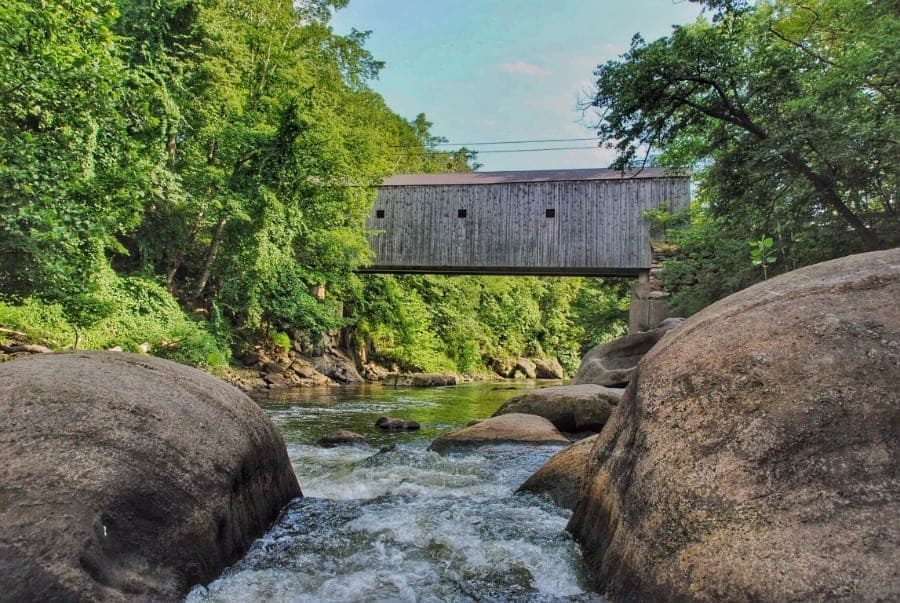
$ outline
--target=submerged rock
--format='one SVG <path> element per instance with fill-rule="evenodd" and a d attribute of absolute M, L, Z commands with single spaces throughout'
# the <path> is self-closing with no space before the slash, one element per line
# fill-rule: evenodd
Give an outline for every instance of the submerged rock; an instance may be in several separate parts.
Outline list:
<path fill-rule="evenodd" d="M 572 385 L 585 384 L 593 384 L 611 387 L 625 387 L 630 381 L 638 363 L 651 348 L 656 345 L 665 334 L 680 323 L 663 321 L 660 327 L 647 331 L 630 333 L 616 340 L 595 346 L 584 357 L 572 381 Z"/>
<path fill-rule="evenodd" d="M 402 373 L 387 375 L 384 380 L 384 385 L 399 387 L 439 387 L 456 385 L 458 382 L 458 376 L 448 373 Z"/>
<path fill-rule="evenodd" d="M 784 274 L 728 297 L 692 317 L 650 351 L 591 452 L 589 479 L 568 527 L 580 541 L 595 582 L 612 600 L 775 601 L 825 600 L 872 601 L 900 600 L 900 482 L 898 478 L 900 407 L 897 390 L 900 373 L 900 249 L 846 257 Z"/>
<path fill-rule="evenodd" d="M 532 414 L 547 418 L 558 429 L 569 432 L 581 432 L 600 431 L 610 415 L 612 409 L 621 398 L 623 390 L 610 388 L 591 384 L 582 384 L 545 388 L 529 391 L 509 399 L 492 416 L 514 413 Z"/>
<path fill-rule="evenodd" d="M 317 440 L 316 445 L 325 448 L 331 448 L 341 446 L 349 446 L 366 447 L 370 446 L 368 440 L 360 434 L 347 430 L 340 429 L 329 433 Z"/>
<path fill-rule="evenodd" d="M 12 601 L 170 599 L 181 598 L 193 584 L 206 583 L 241 556 L 250 543 L 265 531 L 289 500 L 301 495 L 282 437 L 262 410 L 239 390 L 201 371 L 154 357 L 111 352 L 84 352 L 35 356 L 0 365 L 0 518 L 0 598 Z"/>
<path fill-rule="evenodd" d="M 578 441 L 557 453 L 519 487 L 518 492 L 529 492 L 546 495 L 558 505 L 564 508 L 573 509 L 589 474 L 589 461 L 592 448 L 599 436 L 599 434 Z"/>
<path fill-rule="evenodd" d="M 545 418 L 534 415 L 517 413 L 513 413 L 487 419 L 467 428 L 440 436 L 434 440 L 429 449 L 440 452 L 492 444 L 516 443 L 531 444 L 568 443 L 568 439 L 564 436 Z"/>
<path fill-rule="evenodd" d="M 384 417 L 380 417 L 376 422 L 375 425 L 378 429 L 393 431 L 414 431 L 420 429 L 420 424 L 413 420 Z"/>

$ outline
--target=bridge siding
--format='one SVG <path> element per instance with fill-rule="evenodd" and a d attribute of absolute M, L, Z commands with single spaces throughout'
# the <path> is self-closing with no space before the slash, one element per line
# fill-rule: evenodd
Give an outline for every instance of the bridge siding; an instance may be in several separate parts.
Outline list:
<path fill-rule="evenodd" d="M 374 232 L 369 241 L 376 256 L 370 271 L 383 271 L 566 274 L 630 274 L 650 267 L 650 240 L 646 222 L 640 216 L 642 211 L 654 208 L 667 201 L 674 211 L 689 205 L 689 180 L 685 177 L 643 177 L 631 179 L 580 180 L 483 184 L 457 184 L 381 186 L 367 227 Z M 545 218 L 547 208 L 556 209 L 556 218 Z M 457 218 L 458 209 L 467 209 L 467 218 Z M 377 208 L 385 211 L 385 219 L 375 218 Z"/>

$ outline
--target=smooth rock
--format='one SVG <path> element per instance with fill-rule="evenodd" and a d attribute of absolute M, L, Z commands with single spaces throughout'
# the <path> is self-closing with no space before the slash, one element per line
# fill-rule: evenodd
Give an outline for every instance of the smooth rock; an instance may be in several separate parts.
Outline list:
<path fill-rule="evenodd" d="M 517 359 L 512 357 L 506 357 L 504 358 L 497 358 L 491 359 L 489 364 L 494 372 L 501 377 L 510 378 L 514 377 L 515 370 Z"/>
<path fill-rule="evenodd" d="M 655 328 L 671 329 L 681 325 L 685 320 L 683 317 L 670 317 L 661 321 Z"/>
<path fill-rule="evenodd" d="M 333 347 L 328 347 L 323 355 L 318 357 L 312 358 L 312 364 L 316 371 L 326 376 L 339 383 L 363 383 L 364 379 L 358 372 L 354 360 L 340 349 Z"/>
<path fill-rule="evenodd" d="M 270 373 L 264 373 L 263 379 L 269 387 L 273 389 L 284 388 L 288 386 L 284 373 L 278 372 L 272 372 Z"/>
<path fill-rule="evenodd" d="M 239 390 L 201 371 L 158 358 L 115 352 L 81 352 L 41 355 L 0 364 L 0 578 L 0 599 L 7 601 L 178 600 L 195 584 L 208 582 L 243 554 L 247 547 L 269 527 L 285 504 L 301 493 L 279 432 L 260 408 Z"/>
<path fill-rule="evenodd" d="M 566 444 L 570 441 L 564 436 L 546 419 L 535 415 L 512 413 L 488 419 L 466 428 L 440 436 L 434 440 L 429 449 L 440 452 L 476 447 L 488 444 L 520 443 L 525 444 L 544 444 L 559 443 Z"/>
<path fill-rule="evenodd" d="M 325 448 L 344 446 L 369 447 L 370 445 L 367 439 L 360 434 L 347 430 L 340 429 L 329 433 L 317 440 L 316 445 Z"/>
<path fill-rule="evenodd" d="M 391 373 L 387 368 L 372 362 L 363 364 L 361 373 L 364 378 L 369 381 L 383 381 Z"/>
<path fill-rule="evenodd" d="M 537 415 L 549 419 L 557 429 L 569 432 L 598 432 L 606 422 L 612 410 L 621 398 L 623 390 L 590 384 L 583 384 L 543 388 L 529 391 L 511 398 L 507 401 L 494 413 L 494 417 L 510 413 L 520 413 Z"/>
<path fill-rule="evenodd" d="M 312 364 L 304 360 L 294 358 L 288 368 L 301 379 L 312 379 L 323 375 L 317 371 Z"/>
<path fill-rule="evenodd" d="M 518 492 L 529 492 L 546 495 L 558 506 L 568 509 L 573 509 L 589 474 L 589 460 L 593 446 L 599 436 L 598 434 L 578 441 L 557 453 L 546 462 L 538 471 L 533 474 L 519 487 Z"/>
<path fill-rule="evenodd" d="M 533 360 L 535 367 L 535 374 L 537 379 L 563 379 L 565 376 L 565 372 L 562 366 L 556 358 L 549 359 L 537 358 Z"/>
<path fill-rule="evenodd" d="M 641 362 L 636 376 L 590 453 L 591 474 L 568 527 L 580 542 L 594 581 L 611 600 L 674 601 L 900 601 L 900 482 L 898 478 L 900 350 L 900 249 L 846 257 L 777 276 L 709 306 L 662 339 Z"/>
<path fill-rule="evenodd" d="M 572 380 L 572 384 L 593 384 L 611 387 L 624 387 L 629 383 L 638 363 L 651 348 L 675 325 L 639 332 L 630 333 L 616 340 L 595 346 L 584 357 L 575 376 Z"/>
<path fill-rule="evenodd" d="M 517 359 L 511 376 L 515 377 L 519 376 L 531 379 L 536 379 L 536 366 L 532 359 L 521 357 Z"/>
<path fill-rule="evenodd" d="M 375 424 L 376 427 L 383 430 L 394 431 L 414 431 L 420 429 L 420 424 L 414 420 L 394 418 L 384 417 L 380 417 Z"/>

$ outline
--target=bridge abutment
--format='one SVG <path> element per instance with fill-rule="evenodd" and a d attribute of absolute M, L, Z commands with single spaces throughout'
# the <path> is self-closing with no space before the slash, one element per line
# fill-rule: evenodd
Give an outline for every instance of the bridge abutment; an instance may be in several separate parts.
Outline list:
<path fill-rule="evenodd" d="M 654 241 L 655 245 L 651 255 L 651 268 L 647 270 L 641 270 L 636 281 L 632 284 L 629 314 L 629 332 L 636 332 L 654 328 L 665 319 L 670 317 L 669 302 L 670 292 L 666 291 L 662 285 L 660 278 L 662 273 L 661 262 L 663 254 L 657 252 L 658 241 Z"/>

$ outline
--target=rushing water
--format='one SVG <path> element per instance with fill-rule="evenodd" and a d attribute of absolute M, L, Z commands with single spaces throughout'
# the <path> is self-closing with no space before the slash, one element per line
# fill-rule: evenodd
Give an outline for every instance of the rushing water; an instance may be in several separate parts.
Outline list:
<path fill-rule="evenodd" d="M 334 390 L 259 401 L 285 436 L 290 457 L 305 496 L 289 505 L 275 526 L 252 546 L 245 557 L 206 588 L 197 587 L 187 601 L 601 601 L 598 596 L 585 591 L 580 574 L 580 551 L 564 530 L 569 513 L 534 495 L 514 495 L 516 487 L 560 448 L 551 446 L 493 446 L 465 454 L 439 455 L 426 449 L 438 433 L 464 426 L 470 419 L 487 417 L 517 389 L 494 383 L 419 390 L 398 390 L 376 387 Z M 339 427 L 367 435 L 374 448 L 318 448 L 313 443 L 321 436 Z M 374 427 L 375 419 L 384 415 L 418 420 L 423 430 L 407 434 L 381 432 Z"/>

